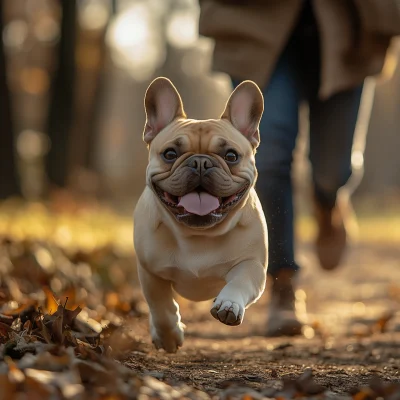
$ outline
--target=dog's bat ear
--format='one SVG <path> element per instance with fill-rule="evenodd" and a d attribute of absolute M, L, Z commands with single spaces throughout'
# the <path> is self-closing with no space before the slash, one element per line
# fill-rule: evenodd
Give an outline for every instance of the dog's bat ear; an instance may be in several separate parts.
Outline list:
<path fill-rule="evenodd" d="M 264 109 L 264 101 L 263 96 L 258 86 L 253 81 L 244 81 L 234 90 L 228 100 L 224 111 L 220 118 L 223 119 L 229 120 L 233 126 L 249 140 L 253 148 L 257 148 L 260 142 L 259 125 Z"/>
<path fill-rule="evenodd" d="M 178 118 L 186 118 L 181 98 L 177 90 L 170 80 L 163 77 L 158 77 L 149 86 L 146 92 L 144 101 L 146 116 L 146 122 L 143 134 L 143 141 L 149 145 L 156 135 L 175 119 Z"/>

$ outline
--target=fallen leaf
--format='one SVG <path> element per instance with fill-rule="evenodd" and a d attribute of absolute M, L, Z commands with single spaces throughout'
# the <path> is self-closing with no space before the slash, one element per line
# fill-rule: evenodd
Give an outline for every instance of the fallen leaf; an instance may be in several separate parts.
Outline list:
<path fill-rule="evenodd" d="M 15 382 L 11 382 L 9 378 L 8 374 L 0 374 L 0 389 L 1 387 L 0 394 L 0 400 L 13 400 L 15 399 L 17 386 Z"/>
<path fill-rule="evenodd" d="M 45 286 L 44 285 L 43 290 L 46 296 L 46 305 L 45 303 L 46 311 L 50 314 L 56 312 L 59 306 L 59 304 L 56 299 L 54 295 L 54 294 L 49 287 Z"/>
<path fill-rule="evenodd" d="M 52 387 L 60 389 L 63 396 L 67 399 L 73 398 L 78 395 L 84 393 L 84 388 L 81 383 L 80 377 L 76 370 L 71 370 L 63 372 L 56 372 L 32 369 L 29 368 L 25 370 L 25 374 L 27 378 L 39 382 L 46 387 Z"/>

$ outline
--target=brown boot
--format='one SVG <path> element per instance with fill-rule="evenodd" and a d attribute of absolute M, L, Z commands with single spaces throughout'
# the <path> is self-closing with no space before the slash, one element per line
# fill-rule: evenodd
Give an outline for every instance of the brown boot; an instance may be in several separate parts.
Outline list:
<path fill-rule="evenodd" d="M 315 200 L 315 211 L 318 227 L 318 234 L 316 240 L 316 252 L 320 262 L 321 267 L 326 270 L 333 270 L 340 264 L 346 249 L 350 236 L 352 236 L 356 228 L 356 222 L 348 195 L 338 196 L 335 206 L 331 209 L 324 208 Z"/>
<path fill-rule="evenodd" d="M 295 271 L 288 269 L 283 269 L 274 277 L 270 277 L 272 284 L 266 335 L 270 337 L 279 336 L 289 336 L 300 335 L 302 332 L 302 324 L 298 319 L 296 312 L 294 287 Z"/>

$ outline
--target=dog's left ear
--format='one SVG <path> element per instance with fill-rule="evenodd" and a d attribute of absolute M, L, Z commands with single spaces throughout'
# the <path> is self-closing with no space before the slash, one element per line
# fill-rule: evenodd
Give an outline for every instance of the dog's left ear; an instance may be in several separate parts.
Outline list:
<path fill-rule="evenodd" d="M 145 100 L 146 122 L 143 134 L 143 140 L 149 145 L 151 141 L 155 138 L 158 133 L 174 120 L 177 118 L 186 118 L 181 98 L 177 90 L 170 80 L 163 77 L 158 77 L 149 86 L 145 95 Z"/>
<path fill-rule="evenodd" d="M 228 100 L 224 111 L 220 118 L 229 120 L 233 126 L 249 140 L 254 149 L 258 147 L 260 140 L 259 125 L 264 109 L 264 105 L 263 96 L 258 86 L 253 81 L 245 81 L 238 85 Z"/>

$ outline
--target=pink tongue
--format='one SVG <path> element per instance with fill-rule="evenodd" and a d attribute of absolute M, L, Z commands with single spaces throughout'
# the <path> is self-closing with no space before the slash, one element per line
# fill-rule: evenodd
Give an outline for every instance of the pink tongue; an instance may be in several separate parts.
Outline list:
<path fill-rule="evenodd" d="M 213 196 L 206 192 L 191 192 L 181 197 L 180 201 L 178 205 L 183 207 L 190 213 L 202 216 L 209 214 L 212 211 L 218 208 L 220 204 L 218 198 Z"/>

